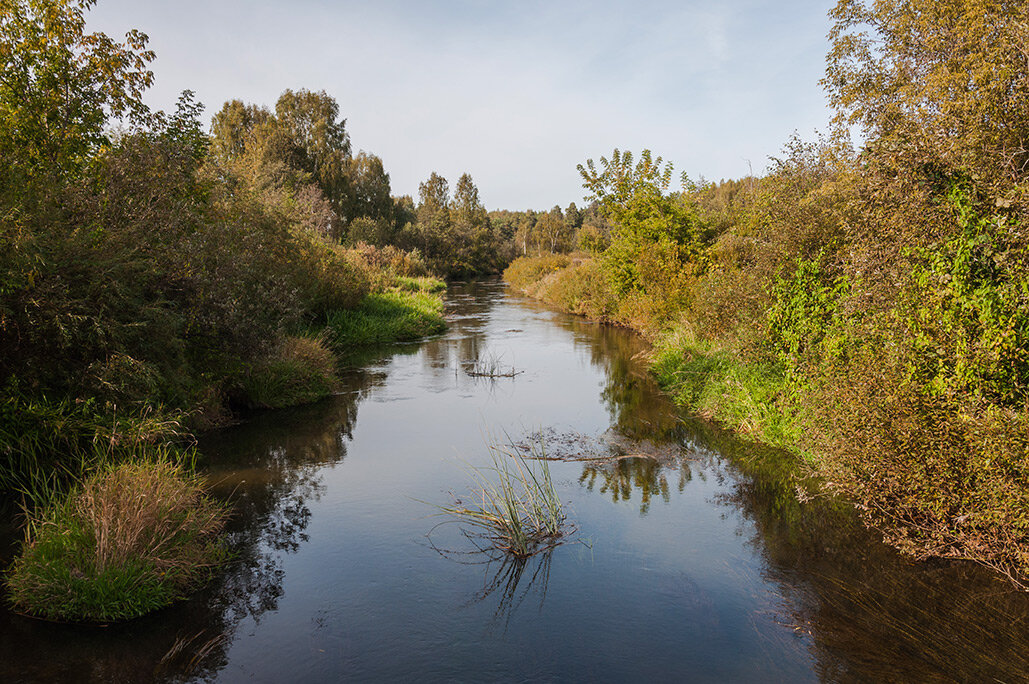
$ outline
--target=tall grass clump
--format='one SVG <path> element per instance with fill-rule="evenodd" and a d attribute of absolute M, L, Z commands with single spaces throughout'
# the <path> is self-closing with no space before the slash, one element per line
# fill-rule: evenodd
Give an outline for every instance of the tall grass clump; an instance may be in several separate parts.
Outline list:
<path fill-rule="evenodd" d="M 493 379 L 500 378 L 513 378 L 525 371 L 516 370 L 513 366 L 503 366 L 501 356 L 494 353 L 486 353 L 474 361 L 466 364 L 465 369 L 466 374 L 471 377 L 480 377 Z"/>
<path fill-rule="evenodd" d="M 566 517 L 561 503 L 555 491 L 545 454 L 543 444 L 533 446 L 528 458 L 517 448 L 494 441 L 488 444 L 494 466 L 473 470 L 476 484 L 468 504 L 460 501 L 451 506 L 441 506 L 441 510 L 462 526 L 465 535 L 474 541 L 483 552 L 497 552 L 517 558 L 525 558 L 557 545 L 564 535 Z"/>
<path fill-rule="evenodd" d="M 322 336 L 290 336 L 283 339 L 268 356 L 254 364 L 248 371 L 242 381 L 242 390 L 249 405 L 265 408 L 279 408 L 299 405 L 316 401 L 331 394 L 338 384 L 335 356 L 326 344 Z"/>
<path fill-rule="evenodd" d="M 226 506 L 205 496 L 200 478 L 164 454 L 152 459 L 103 467 L 67 494 L 59 496 L 30 515 L 21 552 L 11 566 L 8 580 L 9 598 L 16 610 L 51 620 L 103 622 L 133 618 L 172 603 L 200 587 L 229 555 L 218 537 L 229 515 Z"/>
<path fill-rule="evenodd" d="M 442 332 L 446 327 L 442 313 L 442 300 L 436 295 L 425 292 L 409 292 L 392 291 L 368 295 L 357 309 L 337 311 L 330 315 L 326 328 L 329 341 L 336 350 L 344 351 L 358 347 L 397 342 L 413 341 Z"/>
<path fill-rule="evenodd" d="M 183 440 L 187 437 L 181 414 L 141 407 L 134 407 L 111 413 L 92 400 L 75 402 L 68 399 L 54 400 L 26 397 L 14 391 L 5 396 L 0 392 L 0 492 L 19 492 L 33 501 L 79 477 L 89 469 L 143 449 Z"/>

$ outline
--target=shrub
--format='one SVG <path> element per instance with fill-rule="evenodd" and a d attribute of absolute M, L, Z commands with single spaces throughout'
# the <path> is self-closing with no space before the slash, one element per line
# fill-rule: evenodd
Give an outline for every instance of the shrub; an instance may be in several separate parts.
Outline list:
<path fill-rule="evenodd" d="M 541 280 L 544 275 L 555 272 L 568 266 L 571 262 L 571 257 L 563 254 L 549 254 L 545 255 L 520 257 L 510 264 L 503 274 L 504 279 L 517 289 L 522 290 L 528 286 Z"/>
<path fill-rule="evenodd" d="M 779 276 L 772 287 L 772 301 L 767 316 L 767 339 L 770 346 L 791 371 L 799 368 L 805 356 L 814 354 L 816 347 L 823 344 L 831 354 L 844 343 L 832 333 L 840 301 L 849 294 L 849 284 L 846 277 L 831 277 L 817 260 L 798 259 L 792 274 Z"/>
<path fill-rule="evenodd" d="M 217 537 L 227 518 L 227 508 L 204 495 L 199 478 L 164 457 L 151 460 L 103 468 L 78 487 L 31 517 L 21 552 L 13 563 L 8 582 L 11 600 L 17 609 L 49 619 L 64 620 L 106 621 L 133 618 L 176 601 L 203 585 L 215 567 L 226 560 L 227 552 Z"/>
<path fill-rule="evenodd" d="M 309 403 L 325 397 L 335 389 L 337 382 L 335 357 L 322 337 L 301 336 L 285 338 L 267 357 L 255 363 L 244 376 L 242 389 L 250 405 L 266 408 L 278 408 Z"/>
<path fill-rule="evenodd" d="M 302 299 L 307 312 L 319 319 L 324 319 L 329 313 L 338 309 L 348 309 L 356 307 L 370 290 L 371 280 L 367 268 L 343 248 L 332 244 L 320 236 L 310 233 L 298 233 L 293 236 L 299 253 L 294 262 L 300 264 L 294 276 L 302 294 Z"/>

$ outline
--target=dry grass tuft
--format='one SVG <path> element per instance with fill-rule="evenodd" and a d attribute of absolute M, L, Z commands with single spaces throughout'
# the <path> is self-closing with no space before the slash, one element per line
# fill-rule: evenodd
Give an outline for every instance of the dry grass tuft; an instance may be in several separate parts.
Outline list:
<path fill-rule="evenodd" d="M 30 518 L 21 553 L 12 566 L 9 580 L 10 598 L 18 609 L 49 619 L 107 621 L 135 617 L 175 601 L 199 587 L 228 556 L 219 538 L 228 515 L 227 507 L 205 496 L 200 479 L 179 463 L 163 458 L 103 468 L 66 496 L 59 498 Z"/>

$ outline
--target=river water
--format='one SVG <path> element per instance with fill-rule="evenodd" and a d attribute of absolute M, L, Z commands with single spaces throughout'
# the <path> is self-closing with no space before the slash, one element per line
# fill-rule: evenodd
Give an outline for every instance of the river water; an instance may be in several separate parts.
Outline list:
<path fill-rule="evenodd" d="M 680 415 L 646 374 L 643 343 L 629 332 L 556 313 L 513 294 L 498 282 L 453 285 L 446 296 L 450 330 L 442 337 L 354 362 L 339 395 L 310 407 L 259 414 L 245 424 L 207 435 L 199 443 L 215 491 L 235 505 L 230 537 L 237 558 L 206 591 L 188 601 L 138 620 L 108 627 L 56 625 L 0 612 L 0 681 L 176 681 L 273 682 L 365 681 L 690 681 L 694 682 L 1029 681 L 1029 598 L 972 564 L 914 563 L 883 546 L 843 505 L 819 499 L 800 505 L 789 459 Z M 554 458 L 550 471 L 574 529 L 564 544 L 519 564 L 482 555 L 436 507 L 468 495 L 474 483 L 468 469 L 490 465 L 490 436 L 518 442 L 541 438 Z M 517 371 L 513 377 L 476 378 L 466 371 L 478 361 Z"/>

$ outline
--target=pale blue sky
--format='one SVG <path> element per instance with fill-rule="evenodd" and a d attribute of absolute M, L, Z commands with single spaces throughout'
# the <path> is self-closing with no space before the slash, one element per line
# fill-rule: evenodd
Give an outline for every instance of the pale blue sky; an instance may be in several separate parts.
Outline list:
<path fill-rule="evenodd" d="M 734 0 L 718 3 L 689 0 L 617 2 L 452 0 L 448 1 L 210 0 L 101 0 L 87 17 L 90 28 L 119 36 L 132 27 L 150 35 L 156 81 L 147 99 L 154 108 L 171 108 L 180 90 L 192 89 L 207 107 L 205 119 L 231 98 L 272 106 L 284 88 L 325 90 L 338 100 L 355 148 L 379 154 L 391 176 L 394 194 L 417 194 L 417 185 L 435 170 L 454 182 L 463 171 L 471 173 L 488 208 L 541 209 L 582 201 L 583 193 L 575 165 L 618 149 L 637 151 L 647 147 L 693 177 L 726 178 L 763 170 L 795 129 L 806 138 L 827 127 L 829 113 L 818 81 L 823 74 L 831 0 L 769 2 Z"/>

